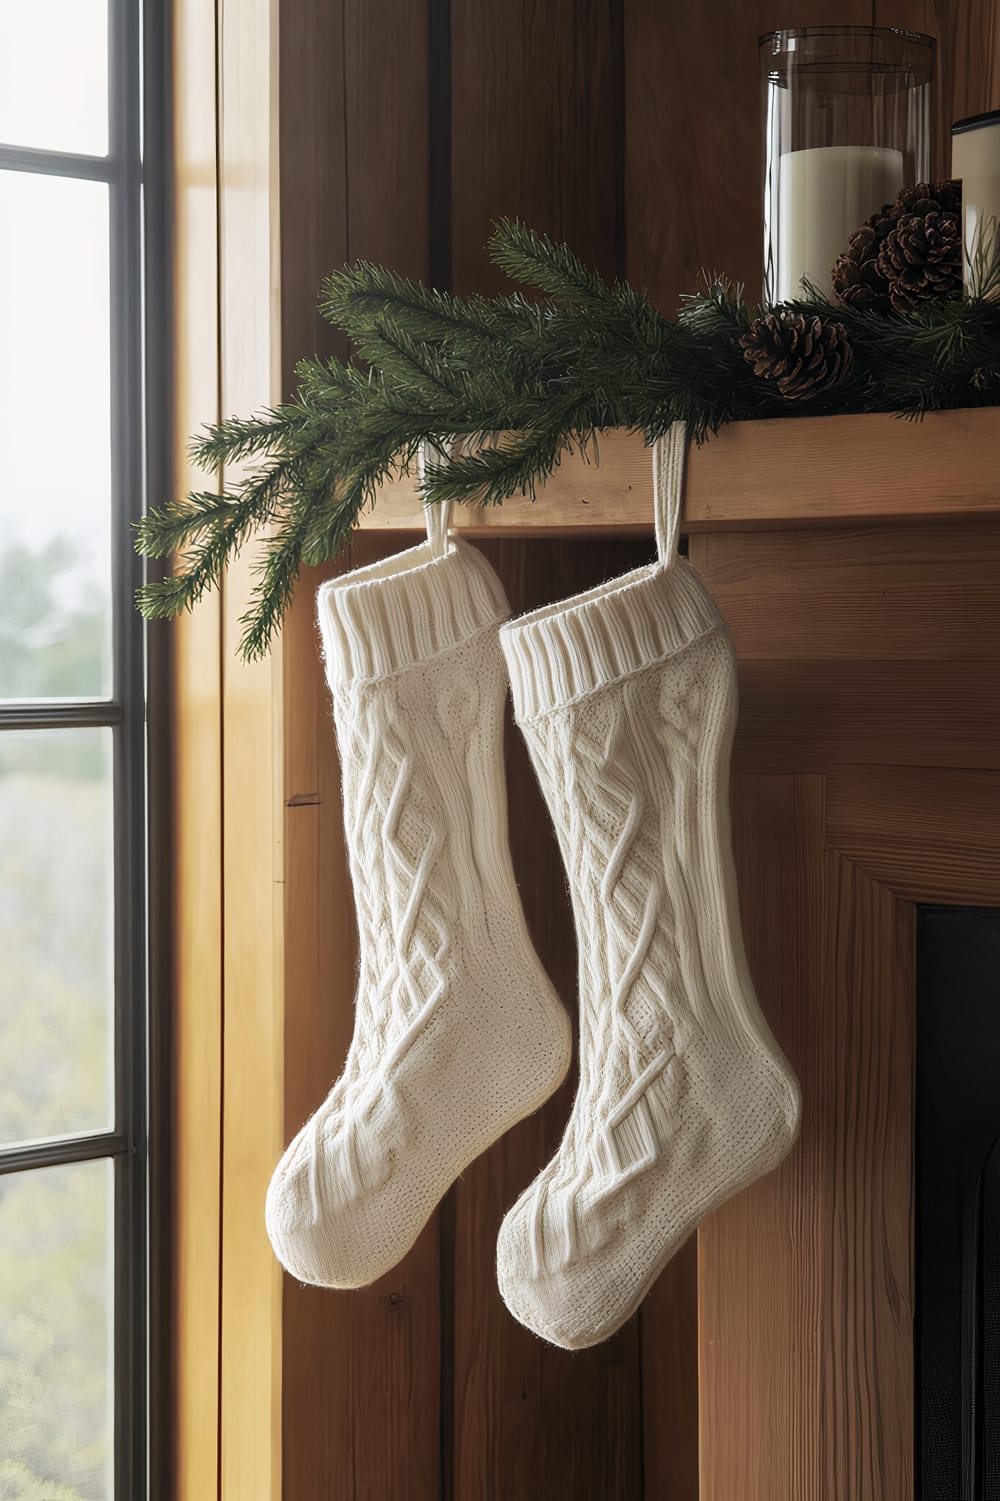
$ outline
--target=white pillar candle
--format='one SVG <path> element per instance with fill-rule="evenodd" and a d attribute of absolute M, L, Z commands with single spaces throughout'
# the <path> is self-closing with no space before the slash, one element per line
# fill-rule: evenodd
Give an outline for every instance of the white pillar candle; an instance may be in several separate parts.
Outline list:
<path fill-rule="evenodd" d="M 778 299 L 783 302 L 803 296 L 800 281 L 805 276 L 827 294 L 831 291 L 833 266 L 854 232 L 874 213 L 895 199 L 904 184 L 903 154 L 898 150 L 871 146 L 829 146 L 798 150 L 781 154 L 779 190 Z"/>
<path fill-rule="evenodd" d="M 962 180 L 962 200 L 964 261 L 964 285 L 969 290 L 971 262 L 975 255 L 984 221 L 991 218 L 1000 223 L 1000 111 L 958 122 L 953 128 L 952 143 L 952 177 Z"/>

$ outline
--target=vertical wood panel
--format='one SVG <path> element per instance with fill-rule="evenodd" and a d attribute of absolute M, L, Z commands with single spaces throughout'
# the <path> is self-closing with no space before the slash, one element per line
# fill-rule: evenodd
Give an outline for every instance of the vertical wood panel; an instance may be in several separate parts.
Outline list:
<path fill-rule="evenodd" d="M 224 584 L 221 652 L 224 708 L 223 735 L 224 988 L 222 1210 L 221 1501 L 273 1501 L 281 1488 L 281 1304 L 279 1271 L 263 1227 L 263 1198 L 282 1138 L 281 922 L 277 809 L 280 792 L 280 655 L 249 666 L 236 659 L 241 617 L 253 583 L 252 555 L 245 555 L 230 570 Z M 276 122 L 272 0 L 219 0 L 219 201 L 221 304 L 220 389 L 224 413 L 255 410 L 277 395 Z"/>
<path fill-rule="evenodd" d="M 848 1495 L 860 1501 L 910 1501 L 914 1493 L 913 1457 L 914 1407 L 912 1249 L 913 1099 L 915 1000 L 915 911 L 831 849 L 824 857 L 823 991 L 820 1015 L 814 1019 L 826 1038 L 825 1087 L 811 1081 L 824 1114 L 829 1205 L 819 1319 L 824 1404 L 820 1417 L 822 1471 L 820 1496 L 832 1500 Z"/>
<path fill-rule="evenodd" d="M 278 0 L 278 71 L 281 307 L 281 389 L 287 397 L 295 387 L 294 366 L 299 359 L 313 355 L 345 354 L 345 343 L 317 312 L 322 279 L 347 259 L 348 184 L 346 169 L 346 85 L 343 62 L 345 1 Z"/>
<path fill-rule="evenodd" d="M 285 1277 L 284 1360 L 284 1495 L 297 1501 L 325 1501 L 330 1495 L 361 1500 L 437 1501 L 440 1469 L 438 1241 L 435 1221 L 401 1265 L 370 1288 L 348 1293 L 305 1287 Z M 328 692 L 323 673 L 313 609 L 315 590 L 327 571 L 308 570 L 284 631 L 285 763 L 285 1140 L 289 1139 L 325 1096 L 342 1063 L 351 1038 L 356 977 L 356 925 L 343 838 L 340 779 Z M 373 548 L 355 548 L 354 565 L 371 560 Z"/>
<path fill-rule="evenodd" d="M 285 389 L 291 385 L 294 362 L 304 351 L 340 349 L 336 335 L 313 311 L 323 275 L 348 258 L 369 257 L 416 276 L 428 274 L 426 13 L 417 0 L 348 1 L 331 6 L 318 2 L 281 6 L 282 106 L 282 221 L 281 332 Z M 358 1500 L 436 1501 L 440 1493 L 439 1250 L 436 1216 L 404 1263 L 369 1289 L 348 1293 L 309 1288 L 284 1278 L 284 1495 L 297 1501 Z M 321 1103 L 342 1065 L 353 1031 L 356 972 L 355 916 L 343 839 L 339 764 L 315 620 L 315 592 L 323 574 L 306 570 L 283 633 L 285 892 L 285 1141 Z M 377 553 L 365 541 L 353 547 L 341 567 L 359 566 Z"/>
<path fill-rule="evenodd" d="M 943 175 L 950 175 L 950 126 L 956 119 L 1000 107 L 1000 10 L 994 0 L 933 0 L 932 12 L 927 29 L 935 33 L 939 41 L 939 61 L 938 76 L 940 169 Z"/>
<path fill-rule="evenodd" d="M 495 1283 L 495 1246 L 501 1217 L 558 1145 L 576 1084 L 576 1071 L 545 1109 L 509 1132 L 492 1150 L 471 1166 L 455 1188 L 455 1497 L 465 1501 L 507 1501 L 522 1497 L 573 1497 L 575 1501 L 633 1501 L 642 1495 L 641 1408 L 637 1320 L 602 1347 L 571 1354 L 552 1348 L 518 1325 L 504 1308 Z M 561 859 L 520 733 L 508 726 L 507 757 L 512 853 L 528 923 L 541 959 L 572 1015 L 577 1016 L 576 946 Z M 648 559 L 649 543 L 614 542 L 587 546 L 548 541 L 492 542 L 481 545 L 502 576 L 515 613 L 575 592 Z"/>
<path fill-rule="evenodd" d="M 641 1331 L 643 1442 L 643 1495 L 646 1501 L 699 1501 L 699 1477 L 698 1306 L 697 1302 L 698 1238 L 695 1234 L 661 1273 L 638 1313 Z"/>
<path fill-rule="evenodd" d="M 324 1097 L 349 1043 L 355 952 L 349 884 L 340 830 L 337 767 L 324 752 L 324 717 L 311 577 L 302 580 L 280 638 L 284 705 L 283 746 L 284 891 L 283 1144 L 289 1140 Z M 345 345 L 315 309 L 323 276 L 347 259 L 346 90 L 343 62 L 344 5 L 340 0 L 324 5 L 279 5 L 279 65 L 281 240 L 281 386 L 285 396 L 293 390 L 295 360 L 307 354 L 345 353 Z M 282 1361 L 282 1496 L 307 1501 L 329 1494 L 335 1485 L 352 1498 L 357 1419 L 348 1371 L 348 1353 L 356 1337 L 340 1297 L 305 1287 L 283 1274 Z"/>
<path fill-rule="evenodd" d="M 346 72 L 346 166 L 349 214 L 348 254 L 352 258 L 366 258 L 389 265 L 401 274 L 427 278 L 430 270 L 429 233 L 429 170 L 428 25 L 426 0 L 345 0 L 344 60 Z"/>
<path fill-rule="evenodd" d="M 311 580 L 303 579 L 281 635 L 284 700 L 284 908 L 285 964 L 283 1141 L 287 1142 L 324 1097 L 349 1041 L 355 950 L 349 887 L 339 822 L 336 769 L 323 744 L 324 723 Z M 279 85 L 281 173 L 282 390 L 293 390 L 295 361 L 306 353 L 344 353 L 343 344 L 315 309 L 323 276 L 347 257 L 346 88 L 343 65 L 344 6 L 339 0 L 324 6 L 280 6 Z M 353 1341 L 349 1311 L 332 1296 L 283 1278 L 282 1367 L 282 1495 L 306 1499 L 327 1494 L 336 1476 L 346 1495 L 353 1495 L 355 1416 L 346 1353 Z"/>
<path fill-rule="evenodd" d="M 745 283 L 749 296 L 758 297 L 762 284 L 762 127 L 756 38 L 769 29 L 819 24 L 868 24 L 871 19 L 871 0 L 788 0 L 778 11 L 769 0 L 724 0 L 720 3 L 661 4 L 661 0 L 625 0 L 626 215 L 629 279 L 647 288 L 655 304 L 672 313 L 681 295 L 699 289 L 701 270 L 724 273 Z"/>
<path fill-rule="evenodd" d="M 508 284 L 486 261 L 483 248 L 492 219 L 508 213 L 570 244 L 607 274 L 623 269 L 623 130 L 621 8 L 610 0 L 493 6 L 453 0 L 451 39 L 452 260 L 455 290 L 491 292 Z M 503 1308 L 495 1283 L 495 1239 L 502 1215 L 556 1147 L 568 1112 L 575 1076 L 543 1112 L 513 1131 L 463 1176 L 455 1191 L 454 1381 L 455 1395 L 454 1495 L 464 1501 L 557 1495 L 602 1501 L 630 1501 L 642 1493 L 639 1350 L 635 1320 L 609 1345 L 571 1356 L 545 1346 L 515 1323 Z M 523 744 L 514 734 L 508 745 L 511 841 L 528 921 L 544 962 L 574 1016 L 576 1011 L 575 946 L 562 866 Z M 587 548 L 557 543 L 516 541 L 483 545 L 501 572 L 515 611 L 553 600 L 628 568 L 637 555 L 636 544 L 592 543 Z"/>
<path fill-rule="evenodd" d="M 842 1501 L 912 1501 L 913 1397 L 911 1234 L 913 1013 L 913 910 L 825 845 L 821 778 L 736 777 L 734 799 L 737 856 L 751 963 L 765 1008 L 802 1081 L 803 1121 L 799 1146 L 780 1170 L 714 1214 L 700 1230 L 702 1501 L 720 1501 L 738 1494 L 762 1501 Z"/>
<path fill-rule="evenodd" d="M 481 0 L 452 0 L 452 257 L 455 292 L 492 292 L 510 287 L 503 275 L 487 263 L 484 247 L 493 221 L 501 215 L 520 215 L 531 227 L 571 243 L 576 252 L 610 274 L 622 269 L 621 157 L 623 127 L 620 6 L 611 0 L 546 0 L 508 0 L 503 4 L 486 4 Z"/>
<path fill-rule="evenodd" d="M 951 175 L 950 127 L 956 119 L 1000 107 L 1000 10 L 993 0 L 876 0 L 875 8 L 877 24 L 907 27 L 934 35 L 937 41 L 936 175 Z"/>
<path fill-rule="evenodd" d="M 222 874 L 220 600 L 214 594 L 174 625 L 172 708 L 174 736 L 173 806 L 177 814 L 174 830 L 173 1055 L 173 1321 L 175 1389 L 172 1415 L 174 1484 L 178 1501 L 206 1501 L 216 1495 L 219 1428 L 221 1063 L 222 947 Z M 214 9 L 194 0 L 177 0 L 173 8 L 175 106 L 173 194 L 175 475 L 179 488 L 195 484 L 186 449 L 187 434 L 218 413 L 218 325 L 215 90 L 216 44 Z"/>
<path fill-rule="evenodd" d="M 835 852 L 823 849 L 822 778 L 740 777 L 734 783 L 737 850 L 752 967 L 767 1011 L 801 1079 L 804 1106 L 801 1142 L 784 1167 L 712 1216 L 700 1232 L 702 1498 L 713 1501 L 739 1494 L 761 1501 L 842 1501 L 909 1501 L 913 1494 L 912 1441 L 911 1147 L 913 1012 L 913 911 Z"/>
<path fill-rule="evenodd" d="M 800 1149 L 782 1170 L 718 1213 L 658 1283 L 636 1321 L 606 1346 L 573 1357 L 547 1348 L 512 1322 L 496 1294 L 493 1259 L 500 1216 L 558 1142 L 573 1086 L 471 1168 L 455 1191 L 443 1245 L 435 1221 L 398 1271 L 355 1296 L 284 1285 L 282 1330 L 277 1272 L 262 1228 L 263 1191 L 281 1143 L 324 1096 L 351 1036 L 355 924 L 341 836 L 339 778 L 313 623 L 314 576 L 305 578 L 278 653 L 252 670 L 234 660 L 235 635 L 250 577 L 241 563 L 224 592 L 179 626 L 178 1035 L 178 1453 L 183 1501 L 209 1501 L 220 1460 L 224 1501 L 288 1500 L 570 1497 L 583 1501 L 694 1500 L 697 1401 L 691 1315 L 696 1255 L 700 1266 L 702 1501 L 905 1500 L 910 1492 L 906 1158 L 908 915 L 883 890 L 823 846 L 821 778 L 744 778 L 735 810 L 749 947 L 765 1008 L 804 1078 L 807 1110 Z M 250 410 L 287 385 L 295 357 L 337 344 L 314 310 L 321 276 L 349 255 L 375 257 L 417 276 L 429 274 L 431 162 L 427 21 L 447 8 L 414 0 L 219 0 L 222 308 L 215 300 L 214 18 L 190 0 L 179 0 L 178 222 L 183 432 L 217 411 L 216 322 L 222 318 L 222 411 Z M 760 279 L 760 151 L 756 35 L 768 25 L 869 21 L 868 4 L 798 0 L 779 18 L 757 5 L 659 6 L 648 0 L 487 4 L 451 0 L 451 254 L 457 291 L 498 289 L 482 249 L 493 217 L 509 212 L 570 243 L 607 272 L 623 269 L 669 309 L 705 264 L 745 278 L 752 293 Z M 509 742 L 512 838 L 530 925 L 552 974 L 575 1011 L 575 952 L 562 868 L 522 743 Z M 879 0 L 877 21 L 921 26 L 941 35 L 941 121 L 1000 103 L 996 8 L 981 0 Z M 631 566 L 646 544 L 490 542 L 517 609 L 553 599 Z M 270 108 L 275 60 L 280 58 L 280 329 L 276 322 L 276 119 Z M 225 858 L 225 1103 L 222 1087 L 221 848 Z M 387 543 L 357 545 L 357 562 Z"/>
<path fill-rule="evenodd" d="M 822 1374 L 818 1322 L 822 1282 L 829 1252 L 823 1235 L 830 1188 L 824 1166 L 826 1145 L 824 1100 L 829 1098 L 830 1020 L 819 1015 L 823 790 L 821 777 L 736 777 L 732 786 L 733 834 L 748 960 L 765 1014 L 802 1083 L 803 1115 L 799 1145 L 780 1168 L 711 1216 L 699 1230 L 701 1501 L 836 1501 L 820 1486 Z"/>
<path fill-rule="evenodd" d="M 911 1159 L 913 1003 L 912 910 L 832 848 L 825 806 L 826 778 L 772 775 L 734 777 L 734 830 L 749 957 L 764 1007 L 803 1084 L 801 1142 L 781 1169 L 711 1217 L 700 1233 L 702 1499 L 714 1501 L 739 1493 L 771 1500 L 911 1501 L 912 1493 Z M 746 579 L 741 538 L 691 539 L 692 559 L 726 604 L 736 601 L 741 655 L 762 655 L 771 626 L 764 604 L 775 584 L 766 565 L 744 597 L 726 595 L 733 579 Z M 836 577 L 866 581 L 865 562 L 848 539 L 832 539 L 827 549 L 805 534 L 776 538 L 775 567 L 792 569 L 797 547 L 822 583 L 832 601 Z M 950 577 L 938 537 L 913 533 L 879 576 Z M 861 663 L 848 662 L 830 714 L 860 721 Z M 790 706 L 778 698 L 774 707 L 775 753 L 754 758 L 761 771 L 798 764 L 781 741 Z M 914 650 L 908 693 L 925 703 L 927 665 Z M 744 721 L 761 712 L 756 677 L 743 672 Z M 966 541 L 958 535 L 955 567 L 965 567 Z M 812 591 L 802 591 L 801 609 L 813 613 Z M 796 621 L 788 617 L 784 638 L 797 640 Z M 831 651 L 841 646 L 831 622 Z"/>

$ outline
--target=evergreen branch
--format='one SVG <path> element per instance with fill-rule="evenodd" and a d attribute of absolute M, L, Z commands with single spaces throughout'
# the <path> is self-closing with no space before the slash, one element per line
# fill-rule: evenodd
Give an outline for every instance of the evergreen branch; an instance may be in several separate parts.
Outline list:
<path fill-rule="evenodd" d="M 206 591 L 219 585 L 224 567 L 239 551 L 251 533 L 265 526 L 272 516 L 286 484 L 294 481 L 292 468 L 287 462 L 275 461 L 264 471 L 248 478 L 235 493 L 214 499 L 223 501 L 211 516 L 201 514 L 199 506 L 195 503 L 186 531 L 181 522 L 175 520 L 179 540 L 191 540 L 193 545 L 180 558 L 182 568 L 163 579 L 145 584 L 136 591 L 136 605 L 146 618 L 153 619 L 179 614 L 195 605 Z M 146 530 L 157 532 L 163 513 L 149 512 L 138 525 L 137 551 L 146 552 L 144 538 Z M 206 496 L 191 496 L 187 502 L 210 499 Z"/>
<path fill-rule="evenodd" d="M 427 339 L 451 337 L 458 333 L 495 336 L 495 309 L 488 299 L 475 296 L 463 299 L 427 287 L 419 282 L 363 260 L 331 273 L 324 282 L 319 307 L 325 319 L 355 338 L 364 336 L 379 319 L 391 316 L 408 325 L 414 336 Z"/>
<path fill-rule="evenodd" d="M 136 549 L 145 556 L 157 558 L 166 556 L 178 550 L 200 532 L 215 525 L 220 515 L 227 515 L 234 502 L 233 495 L 217 492 L 195 492 L 179 501 L 170 501 L 161 508 L 150 510 L 136 524 Z"/>
<path fill-rule="evenodd" d="M 422 487 L 427 500 L 497 504 L 521 493 L 532 497 L 570 450 L 584 451 L 599 432 L 611 426 L 642 432 L 650 443 L 680 419 L 699 443 L 729 421 L 850 411 L 890 411 L 913 417 L 938 408 L 1000 404 L 1000 240 L 995 224 L 980 236 L 972 271 L 972 297 L 927 303 L 910 316 L 831 306 L 819 289 L 806 285 L 789 310 L 841 324 L 854 354 L 850 375 L 804 402 L 788 402 L 775 382 L 756 376 L 739 343 L 762 311 L 722 277 L 706 277 L 703 291 L 684 300 L 675 321 L 662 316 L 639 289 L 607 282 L 564 247 L 512 220 L 500 220 L 490 241 L 494 262 L 541 296 L 455 297 L 363 261 L 333 274 L 323 286 L 322 312 L 355 341 L 356 361 L 303 359 L 296 368 L 297 389 L 289 401 L 247 418 L 230 417 L 201 432 L 191 443 L 195 461 L 212 473 L 240 470 L 221 492 L 199 491 L 148 513 L 137 530 L 137 550 L 153 558 L 175 554 L 174 573 L 139 590 L 138 606 L 149 619 L 177 615 L 218 584 L 225 567 L 255 535 L 263 548 L 240 642 L 246 657 L 266 652 L 290 603 L 300 567 L 336 556 L 387 478 L 411 466 L 421 442 L 451 434 L 464 439 L 462 454 L 430 465 Z"/>
<path fill-rule="evenodd" d="M 428 465 L 422 490 L 428 503 L 477 501 L 484 506 L 499 504 L 516 494 L 525 493 L 534 501 L 537 487 L 551 477 L 563 453 L 571 450 L 575 441 L 582 441 L 577 434 L 568 432 L 558 421 L 549 431 L 517 433 L 505 441 L 461 455 L 443 465 Z"/>
<path fill-rule="evenodd" d="M 239 654 L 246 662 L 266 654 L 292 600 L 302 561 L 303 545 L 310 518 L 308 510 L 299 504 L 267 538 L 267 550 L 262 562 L 257 566 L 258 581 L 252 590 L 249 607 L 239 620 L 243 630 L 239 646 Z"/>
<path fill-rule="evenodd" d="M 261 452 L 266 452 L 286 435 L 299 415 L 298 408 L 277 408 L 247 419 L 232 417 L 214 424 L 193 437 L 189 444 L 189 457 L 198 467 L 207 471 L 214 471 L 226 464 L 241 463 Z"/>
<path fill-rule="evenodd" d="M 386 316 L 358 339 L 358 353 L 381 372 L 383 379 L 387 376 L 394 377 L 397 384 L 408 389 L 411 395 L 424 397 L 431 405 L 431 416 L 435 407 L 461 396 L 460 382 L 457 374 L 436 345 L 418 342 L 406 329 Z"/>
<path fill-rule="evenodd" d="M 501 218 L 495 225 L 488 244 L 490 259 L 513 281 L 539 289 L 551 297 L 579 306 L 607 304 L 611 294 L 602 278 L 583 264 L 566 245 L 554 243 L 547 235 L 540 235 L 515 219 Z"/>

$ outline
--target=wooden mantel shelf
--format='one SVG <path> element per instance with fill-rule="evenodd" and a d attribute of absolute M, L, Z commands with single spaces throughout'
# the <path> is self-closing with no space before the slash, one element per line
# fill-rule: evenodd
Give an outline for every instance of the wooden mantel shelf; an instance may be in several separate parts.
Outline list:
<path fill-rule="evenodd" d="M 1000 407 L 930 413 L 920 423 L 874 414 L 734 423 L 689 456 L 684 518 L 686 531 L 864 521 L 1000 514 Z M 457 529 L 498 535 L 640 533 L 652 526 L 651 458 L 640 437 L 618 429 L 601 434 L 596 461 L 586 462 L 577 455 L 565 459 L 533 504 L 526 496 L 512 498 L 499 507 L 456 507 L 453 523 Z M 423 519 L 415 484 L 407 478 L 384 488 L 374 509 L 361 520 L 367 529 L 422 529 Z"/>

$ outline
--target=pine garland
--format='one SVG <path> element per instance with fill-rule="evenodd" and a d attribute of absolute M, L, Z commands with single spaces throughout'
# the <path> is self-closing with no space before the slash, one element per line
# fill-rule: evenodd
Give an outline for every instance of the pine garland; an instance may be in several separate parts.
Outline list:
<path fill-rule="evenodd" d="M 804 402 L 788 400 L 777 385 L 756 375 L 739 342 L 766 310 L 747 303 L 741 288 L 718 278 L 684 302 L 675 321 L 660 314 L 642 293 L 621 280 L 609 284 L 562 246 L 512 220 L 498 223 L 490 243 L 491 259 L 515 281 L 543 294 L 539 301 L 520 295 L 456 298 L 364 261 L 329 276 L 319 304 L 325 317 L 353 340 L 352 363 L 306 359 L 297 366 L 298 389 L 291 400 L 251 418 L 227 418 L 193 439 L 192 458 L 208 472 L 264 460 L 223 493 L 197 492 L 149 512 L 138 527 L 137 550 L 151 558 L 177 554 L 174 573 L 137 591 L 138 608 L 149 619 L 176 616 L 220 582 L 225 565 L 255 536 L 262 535 L 262 556 L 239 651 L 246 659 L 266 654 L 291 600 L 300 568 L 336 557 L 383 482 L 413 463 L 422 441 L 447 436 L 462 440 L 458 457 L 428 467 L 423 484 L 426 500 L 498 504 L 521 491 L 533 496 L 567 452 L 587 450 L 598 431 L 616 426 L 642 433 L 649 443 L 680 419 L 699 443 L 729 421 L 882 410 L 915 417 L 936 409 L 1000 403 L 1000 255 L 992 237 L 978 256 L 973 297 L 929 302 L 909 316 L 831 306 L 815 289 L 785 307 L 808 318 L 837 319 L 851 348 L 844 378 Z"/>

